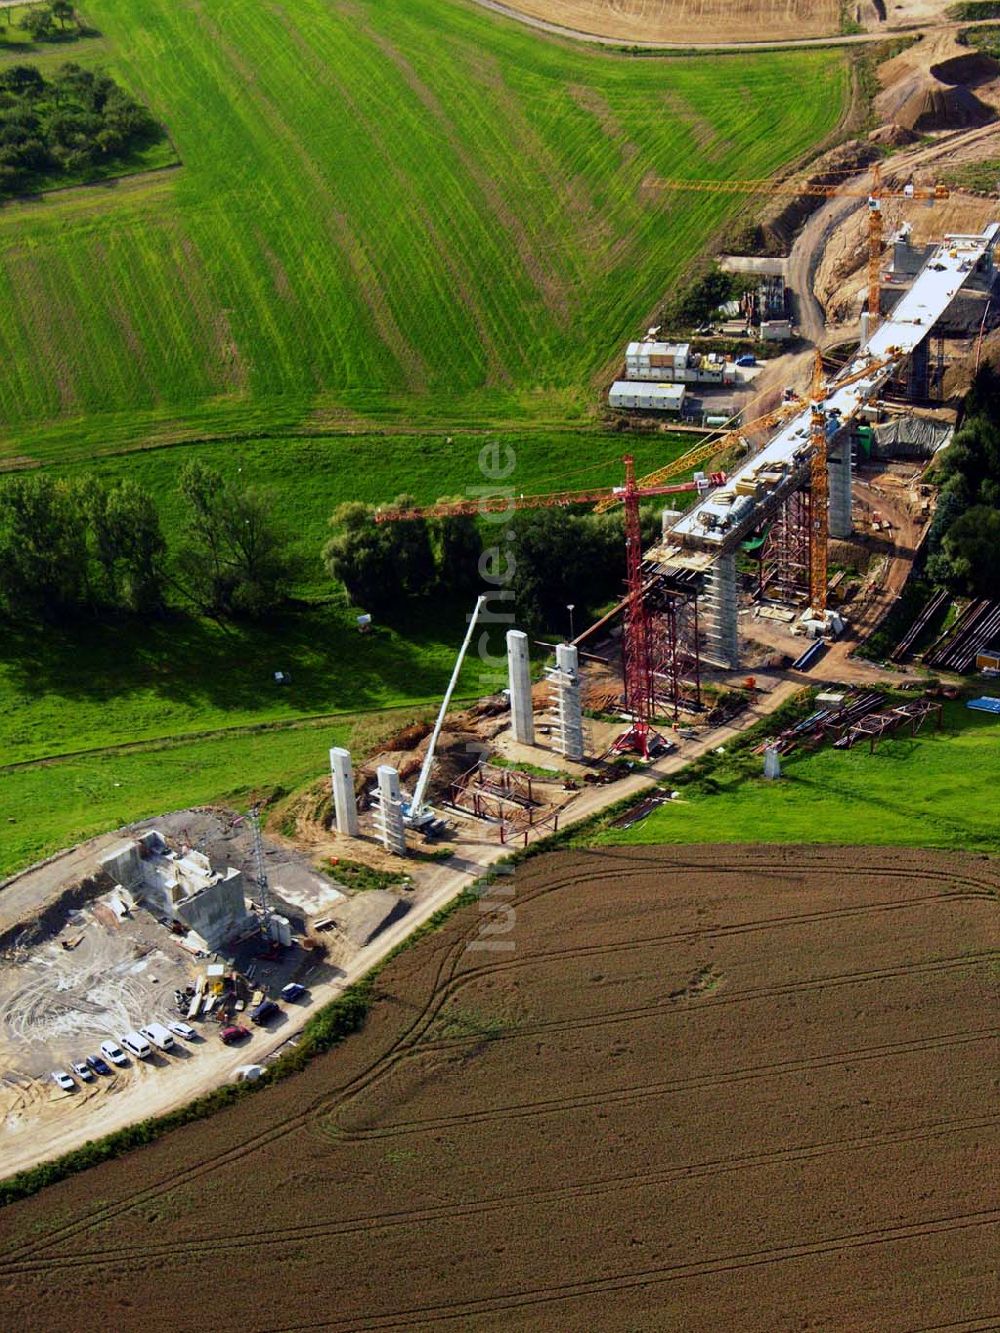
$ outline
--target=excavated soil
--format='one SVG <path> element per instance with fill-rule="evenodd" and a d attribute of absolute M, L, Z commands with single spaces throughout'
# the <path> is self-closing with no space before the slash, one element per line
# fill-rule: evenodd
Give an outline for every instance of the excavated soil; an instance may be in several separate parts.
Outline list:
<path fill-rule="evenodd" d="M 880 849 L 704 847 L 565 852 L 535 859 L 492 888 L 494 916 L 466 908 L 386 968 L 365 1030 L 298 1076 L 134 1155 L 98 1168 L 0 1213 L 0 1270 L 7 1327 L 167 1330 L 313 1328 L 333 1329 L 739 1330 L 988 1328 L 998 1305 L 995 1175 L 996 962 L 998 867 L 988 859 Z"/>

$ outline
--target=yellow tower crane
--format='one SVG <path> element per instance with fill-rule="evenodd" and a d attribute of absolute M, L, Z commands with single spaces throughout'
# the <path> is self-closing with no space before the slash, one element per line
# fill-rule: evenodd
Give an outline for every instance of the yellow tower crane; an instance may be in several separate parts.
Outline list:
<path fill-rule="evenodd" d="M 846 197 L 866 198 L 868 203 L 868 295 L 869 331 L 873 333 L 880 316 L 880 267 L 883 239 L 882 200 L 890 199 L 935 201 L 950 198 L 948 187 L 939 183 L 932 186 L 907 185 L 901 189 L 890 189 L 883 185 L 880 166 L 877 162 L 872 168 L 872 185 L 867 191 L 847 186 L 775 181 L 771 178 L 723 180 L 660 178 L 656 183 L 662 188 L 674 190 L 825 198 Z"/>

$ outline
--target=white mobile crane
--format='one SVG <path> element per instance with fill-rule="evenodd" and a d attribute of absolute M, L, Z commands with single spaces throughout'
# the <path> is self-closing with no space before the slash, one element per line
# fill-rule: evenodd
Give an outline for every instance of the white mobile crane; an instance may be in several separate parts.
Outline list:
<path fill-rule="evenodd" d="M 437 742 L 465 656 L 486 597 L 480 596 L 470 617 L 467 631 L 463 642 L 433 730 L 425 757 L 412 798 L 407 802 L 404 793 L 403 816 L 405 826 L 432 836 L 444 826 L 424 800 L 433 762 Z"/>

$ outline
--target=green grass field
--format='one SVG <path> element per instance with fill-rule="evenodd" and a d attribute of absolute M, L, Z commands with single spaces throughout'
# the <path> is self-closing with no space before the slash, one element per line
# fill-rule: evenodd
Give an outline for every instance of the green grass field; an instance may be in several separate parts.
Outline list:
<path fill-rule="evenodd" d="M 880 744 L 873 755 L 864 744 L 844 753 L 825 745 L 820 751 L 795 753 L 783 760 L 783 778 L 776 783 L 757 778 L 746 780 L 720 769 L 720 794 L 687 796 L 660 808 L 629 831 L 608 830 L 598 840 L 607 843 L 693 843 L 697 842 L 822 843 L 920 846 L 971 851 L 1000 852 L 1000 828 L 996 816 L 996 792 L 1000 784 L 1000 720 L 972 712 L 959 703 L 945 705 L 945 726 L 940 733 L 926 729 L 913 739 L 906 735 Z"/>
<path fill-rule="evenodd" d="M 218 0 L 93 0 L 85 14 L 107 45 L 110 69 L 167 125 L 183 169 L 0 210 L 0 415 L 5 455 L 55 460 L 130 440 L 242 434 L 320 422 L 339 428 L 363 421 L 474 425 L 585 421 L 596 401 L 596 378 L 720 225 L 744 205 L 738 197 L 661 193 L 653 184 L 659 175 L 761 175 L 801 156 L 834 128 L 843 112 L 849 77 L 843 57 L 829 51 L 706 59 L 642 60 L 550 42 L 456 0 L 360 0 L 348 5 L 299 0 L 294 8 L 233 6 Z"/>
<path fill-rule="evenodd" d="M 299 593 L 314 599 L 331 591 L 318 558 L 330 511 L 343 499 L 385 501 L 406 490 L 425 502 L 481 484 L 476 458 L 488 431 L 515 447 L 514 487 L 524 492 L 617 484 L 622 452 L 635 452 L 640 473 L 671 459 L 689 442 L 665 435 L 625 437 L 602 429 L 596 414 L 603 378 L 660 300 L 745 203 L 738 197 L 661 192 L 657 177 L 762 175 L 805 157 L 838 126 L 849 96 L 849 67 L 837 52 L 643 61 L 548 41 L 459 0 L 299 0 L 295 7 L 236 8 L 219 0 L 92 0 L 84 14 L 97 36 L 30 55 L 38 63 L 103 64 L 163 122 L 182 165 L 0 207 L 0 468 L 32 465 L 133 476 L 156 490 L 171 542 L 177 540 L 176 473 L 182 458 L 196 456 L 272 489 L 305 564 Z M 7 633 L 0 668 L 0 806 L 17 813 L 45 807 L 30 831 L 0 821 L 0 865 L 7 868 L 106 823 L 240 788 L 232 772 L 289 784 L 324 768 L 323 748 L 306 763 L 299 730 L 305 721 L 424 702 L 440 695 L 462 630 L 462 608 L 405 609 L 383 634 L 361 641 L 348 608 L 335 602 L 294 613 L 262 633 L 188 619 L 60 634 Z M 137 776 L 126 789 L 99 786 L 125 762 Z M 86 751 L 50 769 L 9 767 Z M 241 729 L 260 721 L 278 725 L 264 740 Z M 274 669 L 293 671 L 289 691 L 271 685 Z M 150 747 L 124 756 L 112 748 L 131 741 Z M 462 679 L 462 692 L 479 692 L 475 673 Z M 0 64 L 26 54 L 0 46 Z"/>
<path fill-rule="evenodd" d="M 124 751 L 109 750 L 0 773 L 2 812 L 0 819 L 0 878 L 55 850 L 142 817 L 202 803 L 225 799 L 245 808 L 252 794 L 266 794 L 279 787 L 290 791 L 320 776 L 328 767 L 329 746 L 348 745 L 363 750 L 380 737 L 430 710 L 412 707 L 400 712 L 373 713 L 358 721 L 343 719 L 207 737 L 179 744 L 163 740 Z"/>

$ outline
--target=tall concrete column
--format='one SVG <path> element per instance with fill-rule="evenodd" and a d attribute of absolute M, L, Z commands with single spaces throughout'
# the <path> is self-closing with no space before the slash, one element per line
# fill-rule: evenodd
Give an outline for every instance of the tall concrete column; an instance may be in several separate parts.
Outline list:
<path fill-rule="evenodd" d="M 738 638 L 738 612 L 736 558 L 735 551 L 720 553 L 705 576 L 704 612 L 702 620 L 706 657 L 724 666 L 735 669 L 739 667 Z"/>
<path fill-rule="evenodd" d="M 386 850 L 396 855 L 404 855 L 406 850 L 402 803 L 398 771 L 389 765 L 380 765 L 377 770 L 378 789 L 376 796 L 375 824 Z"/>
<path fill-rule="evenodd" d="M 828 524 L 830 537 L 845 539 L 853 532 L 852 513 L 852 483 L 851 444 L 849 432 L 843 430 L 837 439 L 828 445 L 828 468 L 829 490 Z"/>
<path fill-rule="evenodd" d="M 358 817 L 355 797 L 353 767 L 349 751 L 341 747 L 334 747 L 329 750 L 336 826 L 339 832 L 347 836 L 357 836 L 359 831 Z"/>
<path fill-rule="evenodd" d="M 580 680 L 578 665 L 578 650 L 574 645 L 562 644 L 556 647 L 556 669 L 549 674 L 556 691 L 556 722 L 554 744 L 556 751 L 571 761 L 582 762 L 584 754 Z"/>
<path fill-rule="evenodd" d="M 509 630 L 506 635 L 513 738 L 518 742 L 529 746 L 535 744 L 528 644 L 528 637 L 523 631 Z"/>

